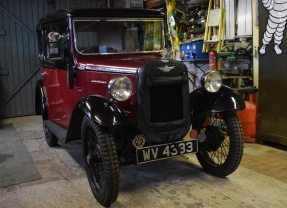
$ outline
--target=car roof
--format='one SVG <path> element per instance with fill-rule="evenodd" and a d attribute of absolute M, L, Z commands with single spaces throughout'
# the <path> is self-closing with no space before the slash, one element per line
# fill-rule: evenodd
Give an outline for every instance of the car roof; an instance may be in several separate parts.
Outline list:
<path fill-rule="evenodd" d="M 162 18 L 163 16 L 164 15 L 160 12 L 162 11 L 147 9 L 135 9 L 109 8 L 87 8 L 83 9 L 59 10 L 58 11 L 48 14 L 44 16 L 40 19 L 39 24 L 44 24 L 42 23 L 53 21 L 62 18 L 66 18 L 70 16 L 73 17 L 119 17 L 121 18 L 126 17 L 130 17 L 151 18 Z"/>

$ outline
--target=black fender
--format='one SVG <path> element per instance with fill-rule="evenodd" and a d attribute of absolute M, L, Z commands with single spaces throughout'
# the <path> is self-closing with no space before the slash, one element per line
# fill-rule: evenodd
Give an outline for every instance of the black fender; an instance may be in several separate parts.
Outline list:
<path fill-rule="evenodd" d="M 192 116 L 192 121 L 193 121 L 204 115 L 208 114 L 210 112 L 234 111 L 236 111 L 245 109 L 245 103 L 241 95 L 227 86 L 223 85 L 218 92 L 214 93 L 211 93 L 207 91 L 203 88 L 202 87 L 195 90 L 190 93 L 190 108 Z"/>
<path fill-rule="evenodd" d="M 107 99 L 101 96 L 93 95 L 84 97 L 78 101 L 74 108 L 69 125 L 67 134 L 66 141 L 71 140 L 79 139 L 81 136 L 81 130 L 80 132 L 82 121 L 84 116 L 87 115 L 91 121 L 100 126 L 107 126 L 107 127 L 127 124 L 127 119 L 124 113 L 114 103 Z"/>

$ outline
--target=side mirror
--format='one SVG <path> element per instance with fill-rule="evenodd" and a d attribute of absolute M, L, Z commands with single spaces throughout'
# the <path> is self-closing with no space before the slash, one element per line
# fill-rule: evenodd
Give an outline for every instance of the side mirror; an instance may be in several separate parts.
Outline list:
<path fill-rule="evenodd" d="M 50 32 L 48 35 L 49 40 L 54 42 L 58 41 L 62 38 L 67 38 L 67 35 L 62 35 L 57 32 Z"/>

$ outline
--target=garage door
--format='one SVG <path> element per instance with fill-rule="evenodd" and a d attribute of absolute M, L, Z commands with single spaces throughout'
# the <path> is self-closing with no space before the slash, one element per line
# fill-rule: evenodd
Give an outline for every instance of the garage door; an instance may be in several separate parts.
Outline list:
<path fill-rule="evenodd" d="M 106 0 L 22 0 L 0 0 L 0 117 L 11 117 L 29 115 L 35 114 L 35 106 L 34 101 L 36 80 L 40 78 L 39 73 L 38 48 L 35 29 L 39 19 L 44 15 L 60 9 L 102 7 L 106 7 Z"/>

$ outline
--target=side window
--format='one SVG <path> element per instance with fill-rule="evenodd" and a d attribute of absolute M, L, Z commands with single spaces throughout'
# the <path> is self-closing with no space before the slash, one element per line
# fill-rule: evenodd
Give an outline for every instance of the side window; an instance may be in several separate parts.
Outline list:
<path fill-rule="evenodd" d="M 81 31 L 77 32 L 77 42 L 78 50 L 81 52 L 93 47 L 93 48 L 97 48 L 99 44 L 98 38 L 98 34 L 97 31 Z"/>
<path fill-rule="evenodd" d="M 70 44 L 67 19 L 64 19 L 59 21 L 51 23 L 47 25 L 46 26 L 45 36 L 46 40 L 46 58 L 49 60 L 68 60 L 70 56 Z M 57 41 L 53 41 L 48 38 L 48 34 L 51 32 L 57 32 L 61 36 Z"/>
<path fill-rule="evenodd" d="M 48 43 L 48 47 L 47 47 L 48 49 L 49 59 L 61 59 L 60 46 L 59 41 L 49 41 Z"/>
<path fill-rule="evenodd" d="M 77 20 L 75 24 L 76 38 L 76 46 L 77 50 L 81 53 L 99 53 L 99 38 L 100 27 L 97 26 L 102 22 L 96 23 L 98 22 L 94 22 L 78 21 Z"/>

